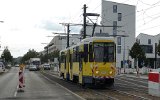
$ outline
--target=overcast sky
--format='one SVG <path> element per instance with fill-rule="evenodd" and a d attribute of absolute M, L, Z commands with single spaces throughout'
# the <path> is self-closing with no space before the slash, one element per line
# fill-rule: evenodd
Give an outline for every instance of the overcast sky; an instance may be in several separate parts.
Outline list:
<path fill-rule="evenodd" d="M 101 5 L 101 0 L 0 0 L 0 21 L 4 21 L 4 23 L 0 23 L 0 42 L 1 46 L 0 50 L 3 50 L 5 46 L 8 46 L 11 53 L 14 57 L 22 56 L 30 49 L 34 49 L 39 52 L 40 51 L 42 51 L 45 45 L 40 43 L 48 43 L 53 39 L 45 36 L 53 36 L 52 32 L 62 32 L 64 31 L 64 27 L 58 23 L 68 22 L 75 23 L 82 23 L 83 19 L 82 20 L 82 15 L 83 11 L 82 8 L 84 4 L 87 4 L 88 8 L 87 7 L 87 12 L 89 12 L 100 13 Z M 109 0 L 116 2 L 123 3 L 136 6 L 136 36 L 140 33 L 144 33 L 152 35 L 158 34 L 160 31 L 160 0 Z M 71 31 L 72 32 L 79 32 L 79 28 L 77 28 L 73 27 Z M 1 55 L 2 51 L 0 51 Z"/>

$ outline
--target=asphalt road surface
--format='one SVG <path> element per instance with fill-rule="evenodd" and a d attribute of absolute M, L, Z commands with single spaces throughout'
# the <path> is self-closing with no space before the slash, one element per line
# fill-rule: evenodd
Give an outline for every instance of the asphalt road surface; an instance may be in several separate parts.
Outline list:
<path fill-rule="evenodd" d="M 78 96 L 66 89 L 61 86 L 55 82 L 47 79 L 48 78 L 42 75 L 38 72 L 34 71 L 30 71 L 26 70 L 25 73 L 25 83 L 24 92 L 17 92 L 18 86 L 18 68 L 13 67 L 10 71 L 1 75 L 0 76 L 0 100 L 7 100 L 5 99 L 14 100 L 80 100 L 84 99 Z"/>

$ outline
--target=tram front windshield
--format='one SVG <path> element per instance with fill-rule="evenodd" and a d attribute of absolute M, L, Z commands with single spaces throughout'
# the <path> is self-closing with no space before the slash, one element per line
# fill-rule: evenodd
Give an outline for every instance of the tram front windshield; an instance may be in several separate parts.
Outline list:
<path fill-rule="evenodd" d="M 109 42 L 105 43 L 94 43 L 94 61 L 97 62 L 113 62 L 114 60 L 114 43 L 110 43 Z"/>

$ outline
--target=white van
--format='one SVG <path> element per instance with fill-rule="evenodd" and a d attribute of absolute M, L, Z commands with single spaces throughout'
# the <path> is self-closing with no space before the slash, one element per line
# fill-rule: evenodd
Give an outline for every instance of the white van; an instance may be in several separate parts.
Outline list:
<path fill-rule="evenodd" d="M 50 70 L 50 64 L 43 64 L 44 71 L 45 70 Z"/>

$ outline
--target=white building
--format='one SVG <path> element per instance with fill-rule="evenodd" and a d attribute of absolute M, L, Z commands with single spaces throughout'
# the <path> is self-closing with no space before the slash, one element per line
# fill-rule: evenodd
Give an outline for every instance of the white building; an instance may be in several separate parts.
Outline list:
<path fill-rule="evenodd" d="M 65 35 L 58 35 L 54 37 L 53 38 L 48 45 L 44 47 L 44 51 L 46 55 L 48 52 L 48 54 L 53 52 L 57 50 L 59 50 L 59 51 L 66 48 L 67 46 L 67 36 Z M 78 37 L 80 36 L 70 36 L 69 41 L 69 46 L 71 46 L 79 42 L 80 40 Z"/>
<path fill-rule="evenodd" d="M 108 33 L 108 34 L 113 36 L 114 34 L 117 47 L 117 53 L 116 57 L 117 67 L 123 67 L 123 60 L 125 63 L 125 65 L 128 65 L 127 60 L 130 60 L 131 62 L 130 68 L 131 67 L 133 67 L 133 58 L 132 60 L 130 56 L 129 58 L 129 50 L 133 45 L 135 41 L 135 27 L 136 29 L 135 24 L 136 26 L 135 19 L 136 12 L 135 10 L 135 6 L 131 5 L 130 5 L 119 3 L 108 1 L 102 0 L 101 15 L 99 16 L 103 17 L 101 19 L 101 25 L 108 26 L 123 26 L 121 27 L 96 27 L 95 29 L 95 33 Z M 88 35 L 92 35 L 92 27 L 88 26 L 87 26 L 86 30 L 86 34 Z M 128 37 L 125 37 L 126 36 Z"/>
<path fill-rule="evenodd" d="M 117 36 L 116 41 L 117 39 L 117 56 L 116 54 L 117 67 L 122 67 L 123 61 L 124 60 L 131 60 L 131 58 L 129 56 L 129 50 L 133 45 L 135 41 L 135 24 L 136 26 L 135 19 L 135 6 L 131 5 L 130 5 L 119 3 L 107 1 L 102 0 L 102 9 L 101 14 L 102 18 L 101 23 L 103 25 L 122 26 L 121 28 L 111 27 L 113 28 L 104 28 L 103 30 L 104 32 L 108 32 L 111 35 L 126 35 L 129 37 L 125 37 Z M 132 61 L 132 66 L 133 64 L 133 59 Z"/>
<path fill-rule="evenodd" d="M 149 35 L 141 33 L 137 36 L 137 42 L 139 42 L 144 51 L 146 55 L 147 60 L 148 58 L 148 62 L 149 62 L 147 67 L 150 67 L 155 68 L 155 44 L 156 42 L 158 46 L 160 39 L 160 34 L 156 35 L 152 36 L 154 35 Z M 160 68 L 160 63 L 159 65 L 160 60 L 160 58 L 159 60 L 160 56 L 157 55 L 157 63 L 156 68 Z"/>

